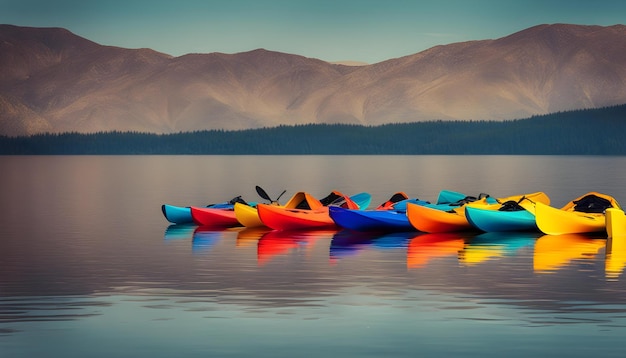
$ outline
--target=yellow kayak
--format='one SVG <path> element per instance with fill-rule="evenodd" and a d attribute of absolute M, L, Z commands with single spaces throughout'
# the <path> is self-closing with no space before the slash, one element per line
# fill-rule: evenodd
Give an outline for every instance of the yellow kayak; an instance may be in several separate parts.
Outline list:
<path fill-rule="evenodd" d="M 235 216 L 238 222 L 242 225 L 246 227 L 257 227 L 264 226 L 260 219 L 258 215 L 258 208 L 250 206 L 241 204 L 237 202 L 234 206 Z"/>
<path fill-rule="evenodd" d="M 620 209 L 616 208 L 610 208 L 606 210 L 606 230 L 609 238 L 616 237 L 622 237 L 626 241 L 626 216 L 624 211 Z"/>
<path fill-rule="evenodd" d="M 606 247 L 605 274 L 606 278 L 610 280 L 616 280 L 623 272 L 626 265 L 626 216 L 623 210 L 615 208 L 610 208 L 606 210 L 606 229 L 608 236 Z"/>
<path fill-rule="evenodd" d="M 606 230 L 606 220 L 604 212 L 608 207 L 621 208 L 614 198 L 608 195 L 595 192 L 590 192 L 568 203 L 560 209 L 538 202 L 535 204 L 535 213 L 537 226 L 543 233 L 551 235 L 557 235 L 575 233 L 583 233 L 602 232 Z"/>

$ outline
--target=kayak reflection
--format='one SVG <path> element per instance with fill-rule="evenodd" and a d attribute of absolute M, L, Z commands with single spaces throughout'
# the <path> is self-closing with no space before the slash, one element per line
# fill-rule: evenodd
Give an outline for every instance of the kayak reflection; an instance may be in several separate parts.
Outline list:
<path fill-rule="evenodd" d="M 164 240 L 168 241 L 173 240 L 191 239 L 193 236 L 194 230 L 198 227 L 193 224 L 170 224 L 166 229 L 164 235 Z"/>
<path fill-rule="evenodd" d="M 418 235 L 414 232 L 400 232 L 386 233 L 360 232 L 348 230 L 342 230 L 334 235 L 330 245 L 329 252 L 331 263 L 339 259 L 354 255 L 365 249 L 371 248 L 387 249 L 406 248 L 410 239 Z"/>
<path fill-rule="evenodd" d="M 214 247 L 226 234 L 232 233 L 234 229 L 221 229 L 210 226 L 199 226 L 195 228 L 193 233 L 192 248 L 192 253 L 197 253 L 207 251 Z"/>
<path fill-rule="evenodd" d="M 407 250 L 407 268 L 410 269 L 422 268 L 426 266 L 430 260 L 451 256 L 457 257 L 459 251 L 463 249 L 465 243 L 465 239 L 463 235 L 457 232 L 452 232 L 448 233 L 431 233 L 419 235 L 410 240 Z"/>
<path fill-rule="evenodd" d="M 554 272 L 566 266 L 573 260 L 589 259 L 593 259 L 600 249 L 605 246 L 606 240 L 594 238 L 581 234 L 565 234 L 561 235 L 545 235 L 536 240 L 533 261 L 533 268 L 536 273 L 549 273 Z"/>
<path fill-rule="evenodd" d="M 236 244 L 237 247 L 245 247 L 249 246 L 256 245 L 259 239 L 264 235 L 273 230 L 269 228 L 264 226 L 260 226 L 256 227 L 247 227 L 239 231 L 237 235 Z"/>
<path fill-rule="evenodd" d="M 328 230 L 274 230 L 267 232 L 258 240 L 257 253 L 257 261 L 258 265 L 262 265 L 266 264 L 275 257 L 289 254 L 294 251 L 301 248 L 311 248 L 316 241 L 330 240 L 337 231 L 335 228 Z"/>
<path fill-rule="evenodd" d="M 608 237 L 606 244 L 605 271 L 605 276 L 607 280 L 617 280 L 622 273 L 626 264 L 626 237 L 622 236 L 617 237 Z"/>
<path fill-rule="evenodd" d="M 515 255 L 517 251 L 523 248 L 530 247 L 534 245 L 537 238 L 540 234 L 535 232 L 488 232 L 476 236 L 466 242 L 463 249 L 459 253 L 459 261 L 464 264 L 469 265 L 474 265 L 491 260 L 502 258 L 502 257 Z"/>

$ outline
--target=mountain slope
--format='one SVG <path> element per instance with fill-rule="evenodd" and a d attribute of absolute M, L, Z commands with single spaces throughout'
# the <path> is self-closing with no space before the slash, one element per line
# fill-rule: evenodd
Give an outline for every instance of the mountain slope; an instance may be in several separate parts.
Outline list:
<path fill-rule="evenodd" d="M 591 108 L 626 103 L 626 25 L 605 27 L 556 24 L 536 26 L 500 39 L 475 41 L 438 46 L 419 53 L 370 65 L 350 66 L 331 64 L 320 60 L 259 49 L 239 54 L 192 54 L 174 57 L 147 49 L 125 49 L 100 45 L 58 28 L 28 28 L 0 24 L 0 135 L 24 135 L 45 132 L 62 132 L 135 131 L 161 133 L 210 129 L 243 129 L 307 123 L 355 123 L 369 125 L 442 119 L 476 119 L 495 120 L 521 118 L 533 115 L 582 108 Z"/>

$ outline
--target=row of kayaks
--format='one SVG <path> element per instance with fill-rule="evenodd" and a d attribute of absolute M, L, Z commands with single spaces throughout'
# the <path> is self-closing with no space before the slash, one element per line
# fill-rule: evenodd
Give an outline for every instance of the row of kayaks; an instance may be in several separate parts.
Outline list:
<path fill-rule="evenodd" d="M 550 198 L 543 191 L 497 198 L 482 193 L 477 196 L 469 196 L 463 193 L 442 189 L 434 203 L 409 197 L 403 192 L 394 193 L 390 198 L 373 209 L 367 209 L 371 202 L 371 195 L 365 192 L 350 196 L 335 190 L 321 200 L 306 192 L 297 192 L 283 205 L 269 197 L 263 189 L 257 186 L 257 193 L 269 203 L 246 202 L 239 196 L 227 202 L 200 207 L 183 207 L 166 204 L 162 205 L 162 212 L 168 221 L 178 224 L 193 223 L 197 225 L 216 227 L 259 227 L 264 226 L 276 230 L 305 230 L 337 227 L 366 232 L 390 232 L 413 231 L 436 233 L 476 230 L 488 232 L 538 231 L 551 235 L 606 232 L 609 237 L 626 236 L 626 217 L 617 200 L 609 195 L 596 192 L 590 192 L 572 200 L 559 209 L 550 205 Z"/>

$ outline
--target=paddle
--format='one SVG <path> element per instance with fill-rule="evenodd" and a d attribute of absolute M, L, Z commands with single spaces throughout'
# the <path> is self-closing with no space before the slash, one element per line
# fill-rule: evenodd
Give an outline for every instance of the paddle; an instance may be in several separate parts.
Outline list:
<path fill-rule="evenodd" d="M 257 185 L 255 188 L 259 196 L 266 200 L 271 201 L 269 202 L 273 201 L 271 199 L 264 189 Z"/>
<path fill-rule="evenodd" d="M 257 185 L 255 188 L 259 196 L 266 200 L 270 201 L 270 203 L 275 204 L 273 203 L 278 204 L 278 201 L 286 191 L 285 189 L 279 196 L 278 196 L 276 200 L 272 200 L 269 195 L 268 195 L 264 189 Z"/>
<path fill-rule="evenodd" d="M 527 211 L 534 215 L 535 215 L 535 213 L 536 203 L 533 201 L 529 199 L 524 196 L 517 203 Z"/>
<path fill-rule="evenodd" d="M 286 191 L 287 190 L 283 190 L 283 192 L 277 197 L 276 202 L 280 201 L 279 200 Z"/>

